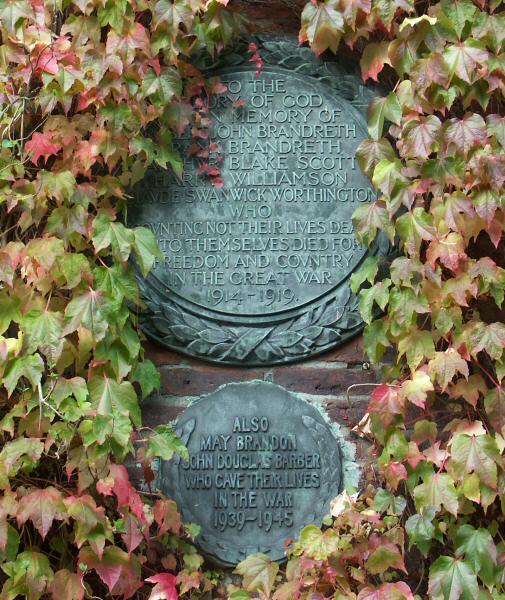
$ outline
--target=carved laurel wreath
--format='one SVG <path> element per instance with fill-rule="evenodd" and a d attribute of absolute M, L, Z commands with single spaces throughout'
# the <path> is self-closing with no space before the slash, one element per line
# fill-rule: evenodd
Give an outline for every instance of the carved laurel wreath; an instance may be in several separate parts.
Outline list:
<path fill-rule="evenodd" d="M 358 301 L 351 293 L 346 280 L 327 299 L 301 313 L 286 313 L 284 319 L 268 323 L 255 324 L 218 314 L 207 315 L 196 306 L 190 308 L 177 302 L 176 295 L 167 290 L 161 290 L 139 276 L 139 282 L 146 309 L 140 316 L 141 327 L 148 336 L 177 351 L 218 363 L 247 365 L 280 364 L 289 363 L 326 350 L 356 335 L 364 326 L 358 310 Z M 378 92 L 369 86 L 362 85 L 355 73 L 347 71 L 341 64 L 319 61 L 308 48 L 300 48 L 292 41 L 262 37 L 256 39 L 265 65 L 274 65 L 312 78 L 324 83 L 335 93 L 349 101 L 354 107 L 363 113 L 370 100 Z M 245 49 L 228 53 L 216 63 L 202 61 L 199 65 L 205 72 L 248 63 L 248 55 Z M 384 237 L 371 253 L 390 254 L 392 249 Z"/>
<path fill-rule="evenodd" d="M 307 512 L 299 516 L 294 523 L 292 534 L 293 540 L 298 536 L 302 527 L 309 523 L 320 523 L 328 511 L 330 503 L 341 490 L 343 477 L 342 468 L 342 452 L 338 442 L 328 444 L 328 429 L 309 415 L 302 415 L 302 422 L 309 433 L 324 462 L 321 469 L 321 486 L 317 490 L 317 499 Z M 285 559 L 284 542 L 284 532 L 280 537 L 276 537 L 274 529 L 270 530 L 269 545 L 251 544 L 238 546 L 236 542 L 230 543 L 223 539 L 223 535 L 216 534 L 210 529 L 204 528 L 195 540 L 199 547 L 218 564 L 224 566 L 235 565 L 252 553 L 261 552 L 278 561 Z M 198 522 L 198 515 L 194 512 L 193 505 L 182 495 L 181 488 L 176 483 L 170 491 L 170 495 L 183 510 L 183 517 L 186 522 Z M 160 476 L 170 482 L 178 482 L 177 473 L 182 459 L 177 455 L 169 462 L 165 463 L 165 469 L 171 469 L 171 473 L 161 471 Z M 176 429 L 177 434 L 185 445 L 187 446 L 196 424 L 195 419 L 189 419 L 183 426 Z M 158 484 L 161 485 L 161 477 Z"/>

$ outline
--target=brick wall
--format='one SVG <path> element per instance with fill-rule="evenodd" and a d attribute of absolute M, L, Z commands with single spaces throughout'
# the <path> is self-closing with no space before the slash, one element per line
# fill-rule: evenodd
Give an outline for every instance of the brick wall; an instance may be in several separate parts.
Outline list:
<path fill-rule="evenodd" d="M 249 368 L 214 365 L 169 351 L 152 342 L 145 342 L 146 356 L 156 364 L 161 373 L 161 388 L 159 393 L 152 396 L 143 403 L 143 424 L 149 427 L 173 421 L 182 410 L 194 399 L 214 391 L 223 384 L 242 381 L 263 380 L 277 384 L 295 393 L 302 394 L 304 398 L 322 407 L 331 419 L 339 423 L 348 433 L 350 439 L 357 444 L 357 458 L 361 463 L 368 458 L 368 446 L 351 433 L 351 429 L 360 421 L 365 412 L 370 392 L 370 384 L 376 380 L 375 373 L 368 368 L 362 346 L 362 339 L 358 336 L 338 349 L 303 362 L 284 366 L 260 367 Z"/>

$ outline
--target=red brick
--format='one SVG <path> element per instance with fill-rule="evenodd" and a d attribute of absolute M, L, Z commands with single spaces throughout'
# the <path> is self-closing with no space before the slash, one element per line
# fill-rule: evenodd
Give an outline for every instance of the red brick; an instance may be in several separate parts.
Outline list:
<path fill-rule="evenodd" d="M 317 360 L 328 362 L 343 362 L 349 364 L 356 364 L 365 362 L 367 359 L 364 352 L 363 345 L 363 340 L 362 336 L 358 336 L 343 345 L 320 356 Z"/>
<path fill-rule="evenodd" d="M 162 397 L 154 401 L 147 401 L 141 405 L 143 426 L 145 426 L 153 428 L 159 425 L 168 423 L 176 418 L 186 407 L 183 405 L 175 405 L 163 401 Z"/>
<path fill-rule="evenodd" d="M 252 369 L 214 366 L 198 363 L 198 365 L 185 367 L 161 367 L 160 371 L 161 377 L 161 393 L 168 394 L 175 396 L 196 396 L 214 391 L 215 389 L 224 384 L 233 382 L 248 381 L 256 379 L 264 379 L 264 371 L 256 369 Z"/>
<path fill-rule="evenodd" d="M 374 381 L 374 373 L 370 371 L 352 370 L 341 368 L 321 367 L 305 367 L 301 364 L 296 366 L 284 367 L 280 367 L 274 370 L 273 381 L 289 390 L 302 393 L 326 395 L 339 395 L 345 393 L 350 385 L 364 383 L 370 383 Z M 365 386 L 362 391 L 358 389 L 353 390 L 354 395 L 367 393 Z"/>
<path fill-rule="evenodd" d="M 329 401 L 326 406 L 326 411 L 331 420 L 342 424 L 349 428 L 351 428 L 358 424 L 367 411 L 368 399 L 363 399 L 357 400 L 353 398 L 350 398 L 350 402 L 344 401 Z"/>

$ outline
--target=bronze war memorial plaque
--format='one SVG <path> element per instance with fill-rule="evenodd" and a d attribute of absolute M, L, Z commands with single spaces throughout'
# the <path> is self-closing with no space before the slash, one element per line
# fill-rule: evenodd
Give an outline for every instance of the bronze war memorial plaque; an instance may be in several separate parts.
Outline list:
<path fill-rule="evenodd" d="M 275 41 L 262 48 L 265 66 L 259 77 L 245 58 L 215 71 L 228 91 L 210 97 L 212 123 L 210 134 L 219 147 L 216 157 L 222 173 L 223 186 L 218 189 L 196 172 L 202 163 L 186 158 L 182 180 L 169 170 L 153 169 L 135 186 L 127 220 L 132 225 L 145 225 L 153 231 L 164 254 L 146 280 L 139 279 L 147 309 L 141 320 L 146 335 L 173 349 L 218 363 L 253 365 L 288 363 L 326 350 L 355 335 L 363 326 L 348 278 L 370 252 L 388 252 L 384 240 L 369 252 L 357 242 L 351 218 L 355 208 L 376 198 L 373 188 L 355 161 L 356 148 L 366 136 L 366 123 L 362 111 L 373 94 L 359 83 L 358 76 L 342 75 L 298 48 L 276 52 Z M 191 140 L 179 139 L 182 156 Z M 276 56 L 289 56 L 289 64 Z"/>
<path fill-rule="evenodd" d="M 197 523 L 202 528 L 195 541 L 207 556 L 222 565 L 235 565 L 252 553 L 263 552 L 276 561 L 285 558 L 284 544 L 287 539 L 296 539 L 302 528 L 311 523 L 320 524 L 329 510 L 330 501 L 337 496 L 342 487 L 342 454 L 340 445 L 331 428 L 316 408 L 283 388 L 262 381 L 226 385 L 191 405 L 179 418 L 176 430 L 189 451 L 189 462 L 178 456 L 161 464 L 158 486 L 179 505 L 184 521 Z"/>

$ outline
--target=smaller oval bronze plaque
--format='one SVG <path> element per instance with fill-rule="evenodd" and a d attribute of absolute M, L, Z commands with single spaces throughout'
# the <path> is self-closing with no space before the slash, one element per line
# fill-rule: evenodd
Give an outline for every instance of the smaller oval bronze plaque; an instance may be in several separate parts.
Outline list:
<path fill-rule="evenodd" d="M 188 448 L 190 456 L 189 463 L 178 457 L 162 463 L 159 482 L 162 491 L 177 502 L 184 521 L 197 523 L 202 529 L 196 541 L 206 555 L 221 565 L 235 565 L 251 553 L 262 552 L 277 560 L 285 558 L 284 544 L 287 539 L 295 539 L 304 525 L 320 523 L 329 510 L 329 504 L 342 488 L 342 457 L 340 445 L 329 425 L 315 407 L 284 389 L 271 383 L 259 381 L 226 385 L 191 405 L 178 420 L 177 432 Z"/>

